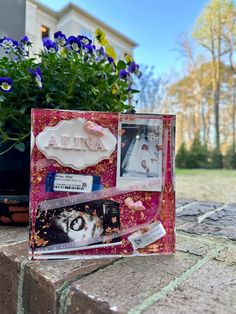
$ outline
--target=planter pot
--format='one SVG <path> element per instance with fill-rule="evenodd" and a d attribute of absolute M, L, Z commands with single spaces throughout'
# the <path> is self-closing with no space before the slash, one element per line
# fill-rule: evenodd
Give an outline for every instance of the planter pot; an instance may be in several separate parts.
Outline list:
<path fill-rule="evenodd" d="M 30 142 L 25 143 L 26 148 L 24 152 L 20 152 L 20 151 L 14 148 L 0 156 L 0 222 L 7 223 L 24 223 L 28 222 L 28 202 L 29 186 L 30 164 Z M 7 148 L 2 146 L 1 151 Z"/>

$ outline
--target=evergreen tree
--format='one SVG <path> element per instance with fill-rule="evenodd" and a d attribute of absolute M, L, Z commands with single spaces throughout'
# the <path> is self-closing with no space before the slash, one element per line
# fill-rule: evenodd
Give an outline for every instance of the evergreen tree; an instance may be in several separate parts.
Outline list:
<path fill-rule="evenodd" d="M 178 151 L 176 155 L 176 167 L 179 168 L 187 168 L 188 151 L 186 150 L 185 145 L 183 142 L 180 146 Z"/>

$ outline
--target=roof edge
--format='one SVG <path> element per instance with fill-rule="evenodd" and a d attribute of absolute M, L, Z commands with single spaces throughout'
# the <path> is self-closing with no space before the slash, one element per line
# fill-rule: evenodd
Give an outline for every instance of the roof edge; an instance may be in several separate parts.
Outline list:
<path fill-rule="evenodd" d="M 138 47 L 138 43 L 134 41 L 119 31 L 118 31 L 109 25 L 99 19 L 95 16 L 92 15 L 80 7 L 72 3 L 70 3 L 67 5 L 58 12 L 59 16 L 60 16 L 69 11 L 70 10 L 74 10 L 82 14 L 91 19 L 95 22 L 106 28 L 112 33 L 117 36 L 126 40 L 130 44 L 134 47 Z"/>
<path fill-rule="evenodd" d="M 122 33 L 118 31 L 112 27 L 86 11 L 78 6 L 72 3 L 70 3 L 60 10 L 56 11 L 50 8 L 36 0 L 28 0 L 28 2 L 30 2 L 36 5 L 43 11 L 51 15 L 55 18 L 59 19 L 62 15 L 71 10 L 74 10 L 84 15 L 98 24 L 102 27 L 106 28 L 107 29 L 116 36 L 126 41 L 134 48 L 138 46 L 138 43 L 128 37 Z"/>

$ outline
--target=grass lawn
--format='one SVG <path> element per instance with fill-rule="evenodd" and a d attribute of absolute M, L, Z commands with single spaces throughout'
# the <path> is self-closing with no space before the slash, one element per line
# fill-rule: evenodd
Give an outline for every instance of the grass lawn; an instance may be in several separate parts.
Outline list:
<path fill-rule="evenodd" d="M 176 180 L 177 198 L 185 198 L 201 200 L 207 200 L 223 202 L 228 203 L 236 202 L 236 170 L 194 169 L 176 169 Z"/>

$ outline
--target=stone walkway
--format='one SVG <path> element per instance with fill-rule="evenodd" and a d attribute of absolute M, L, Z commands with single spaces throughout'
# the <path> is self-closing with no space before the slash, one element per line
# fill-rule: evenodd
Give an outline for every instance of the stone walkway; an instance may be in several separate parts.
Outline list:
<path fill-rule="evenodd" d="M 52 261 L 28 262 L 27 257 L 27 240 L 28 230 L 24 227 L 12 227 L 0 226 L 0 314 L 44 314 L 48 313 L 73 314 L 127 313 L 132 314 L 140 313 L 153 314 L 164 313 L 168 314 L 177 313 L 181 314 L 202 313 L 236 314 L 236 204 L 226 205 L 222 203 L 206 202 L 199 202 L 192 200 L 177 200 L 177 251 L 175 255 L 169 256 L 155 256 L 66 261 Z"/>

